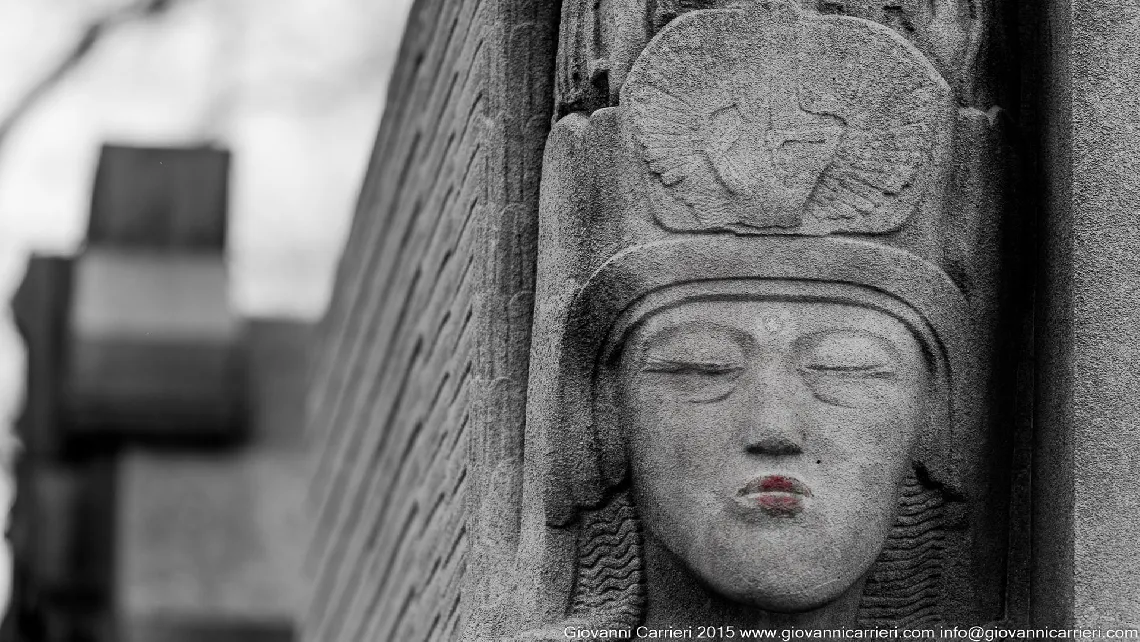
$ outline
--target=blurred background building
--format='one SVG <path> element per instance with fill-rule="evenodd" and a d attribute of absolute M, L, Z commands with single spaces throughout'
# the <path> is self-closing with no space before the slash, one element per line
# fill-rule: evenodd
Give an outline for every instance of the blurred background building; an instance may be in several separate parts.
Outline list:
<path fill-rule="evenodd" d="M 371 147 L 410 0 L 0 0 L 0 295 L 17 300 L 25 348 L 12 317 L 0 318 L 0 428 L 20 423 L 26 453 L 12 538 L 19 547 L 13 614 L 40 637 L 12 637 L 19 621 L 9 618 L 6 640 L 288 640 L 300 583 L 292 571 L 306 525 L 298 523 L 303 481 L 299 455 L 303 381 L 311 322 L 321 315 Z"/>

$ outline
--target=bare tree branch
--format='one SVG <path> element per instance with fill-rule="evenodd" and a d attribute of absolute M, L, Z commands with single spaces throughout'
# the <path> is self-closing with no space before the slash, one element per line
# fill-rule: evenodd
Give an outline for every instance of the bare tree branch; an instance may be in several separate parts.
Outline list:
<path fill-rule="evenodd" d="M 80 65 L 105 36 L 119 26 L 136 20 L 153 18 L 166 12 L 180 0 L 138 0 L 137 2 L 115 9 L 89 23 L 70 51 L 26 92 L 0 121 L 0 151 L 2 151 L 9 135 L 38 102 L 42 99 L 72 71 Z"/>

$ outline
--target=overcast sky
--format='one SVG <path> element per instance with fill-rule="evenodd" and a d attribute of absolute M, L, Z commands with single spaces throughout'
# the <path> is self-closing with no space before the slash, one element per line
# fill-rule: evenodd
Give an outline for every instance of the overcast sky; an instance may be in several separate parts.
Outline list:
<path fill-rule="evenodd" d="M 114 30 L 67 79 L 44 98 L 0 152 L 0 254 L 0 269 L 10 264 L 25 251 L 72 252 L 80 243 L 85 229 L 96 156 L 102 142 L 172 145 L 220 142 L 233 150 L 231 253 L 236 305 L 252 313 L 318 314 L 326 301 L 331 270 L 343 239 L 379 119 L 383 93 L 403 27 L 408 0 L 172 0 L 177 7 L 159 19 L 128 23 Z M 85 25 L 94 17 L 137 0 L 0 0 L 0 115 L 73 46 Z"/>

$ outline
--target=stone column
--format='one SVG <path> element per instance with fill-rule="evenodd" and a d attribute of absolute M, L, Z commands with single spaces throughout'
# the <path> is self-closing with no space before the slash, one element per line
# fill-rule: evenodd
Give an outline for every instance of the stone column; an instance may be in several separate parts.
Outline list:
<path fill-rule="evenodd" d="M 1055 0 L 1049 4 L 1042 33 L 1047 47 L 1048 80 L 1044 88 L 1044 168 L 1047 188 L 1043 251 L 1045 256 L 1039 290 L 1037 441 L 1034 482 L 1034 623 L 1038 625 L 1118 628 L 1140 626 L 1140 482 L 1140 396 L 1140 307 L 1135 299 L 1140 280 L 1140 246 L 1135 233 L 1140 202 L 1140 63 L 1140 5 L 1118 0 Z"/>

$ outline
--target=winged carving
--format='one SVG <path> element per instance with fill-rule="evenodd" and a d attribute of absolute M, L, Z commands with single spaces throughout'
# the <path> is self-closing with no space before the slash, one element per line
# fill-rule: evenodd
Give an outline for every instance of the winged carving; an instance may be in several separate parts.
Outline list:
<path fill-rule="evenodd" d="M 896 228 L 908 217 L 923 187 L 923 168 L 932 165 L 948 89 L 935 72 L 899 77 L 898 60 L 909 45 L 900 39 L 887 41 L 881 61 L 850 63 L 835 36 L 846 28 L 855 36 L 870 25 L 864 21 L 793 14 L 809 28 L 791 29 L 777 23 L 744 27 L 730 22 L 748 18 L 745 10 L 690 13 L 677 21 L 723 21 L 700 31 L 716 37 L 677 39 L 686 29 L 665 30 L 636 63 L 622 96 L 634 142 L 658 186 L 650 189 L 659 217 L 667 227 L 687 229 L 725 229 L 745 233 L 782 233 L 881 232 Z M 768 54 L 762 65 L 746 46 L 734 47 L 733 34 L 747 34 L 752 42 L 768 40 Z M 773 36 L 756 38 L 756 31 L 773 31 Z"/>

